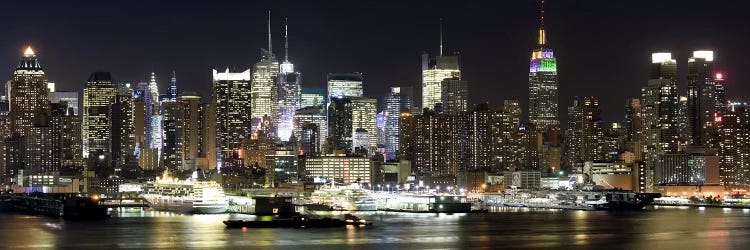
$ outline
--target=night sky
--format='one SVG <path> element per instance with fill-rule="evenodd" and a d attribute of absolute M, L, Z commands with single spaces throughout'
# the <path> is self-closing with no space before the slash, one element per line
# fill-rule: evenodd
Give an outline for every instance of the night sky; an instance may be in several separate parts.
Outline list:
<path fill-rule="evenodd" d="M 245 70 L 259 60 L 261 47 L 266 47 L 266 13 L 272 10 L 273 47 L 278 59 L 283 58 L 283 19 L 289 17 L 291 60 L 303 75 L 303 87 L 325 87 L 325 73 L 358 71 L 365 73 L 365 96 L 379 97 L 386 93 L 389 86 L 414 86 L 417 93 L 421 84 L 420 54 L 424 51 L 435 55 L 438 51 L 438 18 L 444 18 L 445 53 L 460 53 L 464 80 L 469 80 L 470 103 L 490 102 L 495 105 L 505 99 L 520 99 L 527 113 L 529 53 L 535 46 L 539 8 L 539 1 L 208 1 L 36 1 L 4 1 L 0 10 L 0 74 L 10 78 L 25 47 L 32 45 L 51 81 L 56 82 L 59 90 L 81 90 L 90 73 L 97 70 L 110 71 L 117 80 L 147 80 L 150 71 L 157 72 L 161 91 L 166 91 L 171 71 L 176 69 L 180 91 L 193 91 L 210 98 L 211 68 Z M 750 94 L 750 71 L 746 70 L 750 32 L 746 1 L 601 1 L 547 0 L 545 23 L 549 42 L 558 59 L 561 119 L 565 120 L 567 107 L 575 95 L 592 95 L 600 97 L 606 121 L 621 121 L 626 97 L 640 97 L 640 88 L 646 84 L 651 51 L 671 51 L 678 61 L 683 79 L 687 60 L 692 50 L 711 49 L 715 51 L 716 69 L 726 74 L 728 96 L 746 99 Z M 685 80 L 680 78 L 680 93 L 684 95 Z"/>

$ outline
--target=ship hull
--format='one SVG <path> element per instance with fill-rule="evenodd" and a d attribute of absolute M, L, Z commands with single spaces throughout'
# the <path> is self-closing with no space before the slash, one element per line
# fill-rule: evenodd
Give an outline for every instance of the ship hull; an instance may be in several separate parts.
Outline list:
<path fill-rule="evenodd" d="M 228 209 L 228 204 L 224 203 L 212 204 L 194 204 L 189 201 L 183 201 L 178 199 L 174 199 L 153 197 L 145 197 L 149 204 L 152 209 L 160 211 L 166 211 L 182 213 L 195 214 L 212 214 L 225 213 Z"/>

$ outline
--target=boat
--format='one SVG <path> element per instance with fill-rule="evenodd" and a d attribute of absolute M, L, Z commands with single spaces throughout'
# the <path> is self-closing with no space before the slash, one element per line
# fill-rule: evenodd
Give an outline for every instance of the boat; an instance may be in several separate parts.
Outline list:
<path fill-rule="evenodd" d="M 381 192 L 373 194 L 378 205 L 379 210 L 401 212 L 426 213 L 468 213 L 472 212 L 472 203 L 467 201 L 467 197 L 463 195 L 445 194 L 426 194 L 407 192 Z"/>
<path fill-rule="evenodd" d="M 544 208 L 557 209 L 590 210 L 641 210 L 646 206 L 653 203 L 655 198 L 659 198 L 661 194 L 655 193 L 639 193 L 630 191 L 618 190 L 606 190 L 596 191 L 590 190 L 568 191 L 546 190 L 512 190 L 502 194 L 489 194 L 482 198 L 488 200 L 495 200 L 494 204 L 510 207 Z"/>
<path fill-rule="evenodd" d="M 334 210 L 339 211 L 374 211 L 378 210 L 378 206 L 372 197 L 369 190 L 363 189 L 359 186 L 355 184 L 348 186 L 336 186 L 331 184 L 329 185 L 325 185 L 317 190 L 313 191 L 307 204 L 304 204 L 308 210 L 315 210 L 330 211 Z"/>
<path fill-rule="evenodd" d="M 192 178 L 185 180 L 180 180 L 170 176 L 166 170 L 161 177 L 157 177 L 155 181 L 147 183 L 144 187 L 144 192 L 143 197 L 153 209 L 157 210 L 170 211 L 184 213 L 204 214 L 225 213 L 228 208 L 228 201 L 221 185 L 214 181 L 200 180 L 196 178 Z"/>
<path fill-rule="evenodd" d="M 223 221 L 227 228 L 326 228 L 352 226 L 362 226 L 371 225 L 371 223 L 350 214 L 346 214 L 344 219 L 324 218 L 314 218 L 306 216 L 297 216 L 290 218 L 267 220 L 256 220 L 252 221 L 246 220 L 231 220 Z"/>

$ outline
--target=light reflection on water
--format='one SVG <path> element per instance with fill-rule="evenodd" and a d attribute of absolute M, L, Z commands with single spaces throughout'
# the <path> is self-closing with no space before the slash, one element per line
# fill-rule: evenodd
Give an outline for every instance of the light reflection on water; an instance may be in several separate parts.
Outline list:
<path fill-rule="evenodd" d="M 489 214 L 418 214 L 375 212 L 356 213 L 362 218 L 372 222 L 375 226 L 362 228 L 354 227 L 326 229 L 226 229 L 221 221 L 228 219 L 256 219 L 250 215 L 192 215 L 137 209 L 113 210 L 113 218 L 99 222 L 64 221 L 30 216 L 0 214 L 0 240 L 4 247 L 25 248 L 123 248 L 141 249 L 162 248 L 291 248 L 303 250 L 349 247 L 390 249 L 397 248 L 466 248 L 470 247 L 499 248 L 562 248 L 577 247 L 602 248 L 614 246 L 633 249 L 682 248 L 686 249 L 707 248 L 725 249 L 750 244 L 750 215 L 746 209 L 655 207 L 645 211 L 623 212 L 587 211 L 568 211 L 521 208 L 495 208 Z M 325 212 L 318 215 L 343 216 L 340 212 Z"/>

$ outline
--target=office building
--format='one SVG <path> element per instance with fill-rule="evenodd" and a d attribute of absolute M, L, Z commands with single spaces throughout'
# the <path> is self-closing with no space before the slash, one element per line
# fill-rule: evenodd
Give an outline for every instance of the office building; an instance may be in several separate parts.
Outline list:
<path fill-rule="evenodd" d="M 529 77 L 529 118 L 530 122 L 535 124 L 540 131 L 544 131 L 550 126 L 559 126 L 558 107 L 558 83 L 556 59 L 553 50 L 548 46 L 547 41 L 546 32 L 544 28 L 544 6 L 542 6 L 540 21 L 540 26 L 538 33 L 537 48 L 532 51 L 530 62 Z"/>
<path fill-rule="evenodd" d="M 455 78 L 447 78 L 441 81 L 441 102 L 443 106 L 444 111 L 448 114 L 457 115 L 466 112 L 468 109 L 468 84 L 466 80 L 462 80 L 454 77 Z"/>
<path fill-rule="evenodd" d="M 251 74 L 249 69 L 243 72 L 230 72 L 228 68 L 225 72 L 219 72 L 213 69 L 213 108 L 216 115 L 216 126 L 217 168 L 224 166 L 241 166 L 242 162 L 238 153 L 245 138 L 249 138 L 251 134 Z"/>
<path fill-rule="evenodd" d="M 89 159 L 88 164 L 89 168 L 95 167 L 99 168 L 104 167 L 108 167 L 111 159 L 110 142 L 113 138 L 110 130 L 112 125 L 111 109 L 115 101 L 117 93 L 117 88 L 109 72 L 94 72 L 89 77 L 84 89 L 83 102 L 83 123 L 82 127 L 83 153 L 84 157 Z"/>
<path fill-rule="evenodd" d="M 352 130 L 351 132 L 353 136 L 360 129 L 364 129 L 367 137 L 368 145 L 359 145 L 371 155 L 372 155 L 377 147 L 377 126 L 376 122 L 377 106 L 377 100 L 372 98 L 362 98 L 352 97 L 351 100 L 352 111 L 351 126 Z M 352 150 L 354 150 L 354 146 L 353 144 Z"/>
<path fill-rule="evenodd" d="M 327 77 L 327 98 L 329 103 L 331 102 L 331 98 L 358 97 L 363 97 L 363 77 L 362 73 L 355 72 L 353 73 L 329 73 Z"/>

